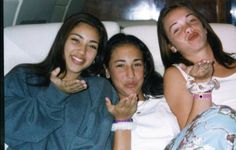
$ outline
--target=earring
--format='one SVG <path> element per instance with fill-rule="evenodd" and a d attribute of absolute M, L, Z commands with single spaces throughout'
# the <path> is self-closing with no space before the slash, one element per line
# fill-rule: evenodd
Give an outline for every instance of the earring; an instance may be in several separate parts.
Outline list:
<path fill-rule="evenodd" d="M 178 50 L 173 46 L 172 45 L 171 49 L 173 53 L 176 53 Z"/>
<path fill-rule="evenodd" d="M 105 66 L 104 64 L 105 71 L 105 75 L 108 80 L 110 77 L 110 75 L 106 67 Z"/>
<path fill-rule="evenodd" d="M 106 69 L 106 78 L 109 79 L 110 77 L 110 75 Z"/>

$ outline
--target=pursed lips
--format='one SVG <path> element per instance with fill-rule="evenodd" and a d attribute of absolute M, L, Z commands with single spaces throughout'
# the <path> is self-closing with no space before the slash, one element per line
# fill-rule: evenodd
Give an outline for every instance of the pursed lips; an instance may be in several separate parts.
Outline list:
<path fill-rule="evenodd" d="M 187 37 L 187 40 L 190 41 L 191 41 L 197 38 L 198 37 L 198 33 L 194 32 L 190 33 Z"/>
<path fill-rule="evenodd" d="M 128 88 L 132 88 L 136 87 L 137 83 L 136 85 L 136 82 L 129 82 L 124 85 Z"/>

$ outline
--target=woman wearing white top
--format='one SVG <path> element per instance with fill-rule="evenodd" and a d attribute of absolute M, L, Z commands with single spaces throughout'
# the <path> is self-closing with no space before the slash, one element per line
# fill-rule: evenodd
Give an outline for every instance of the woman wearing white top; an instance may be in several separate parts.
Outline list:
<path fill-rule="evenodd" d="M 158 22 L 158 37 L 160 45 L 160 49 L 163 63 L 165 67 L 164 82 L 165 87 L 164 91 L 166 99 L 171 109 L 177 118 L 180 126 L 182 128 L 196 116 L 192 111 L 193 103 L 193 96 L 185 86 L 186 80 L 177 68 L 172 64 L 179 64 L 181 63 L 187 66 L 198 64 L 200 60 L 210 60 L 213 64 L 213 71 L 212 79 L 217 79 L 220 84 L 220 88 L 211 92 L 212 102 L 218 105 L 227 105 L 236 110 L 236 60 L 232 54 L 229 54 L 223 51 L 223 48 L 220 40 L 209 24 L 200 12 L 196 11 L 191 5 L 183 3 L 177 3 L 176 5 L 168 6 L 162 9 Z M 198 82 L 205 82 L 203 81 L 195 81 Z"/>
<path fill-rule="evenodd" d="M 182 129 L 180 133 L 166 148 L 166 150 L 199 149 L 209 149 L 222 150 L 235 149 L 236 147 L 236 88 L 236 60 L 232 54 L 229 54 L 223 51 L 222 45 L 220 40 L 207 21 L 202 14 L 195 9 L 188 3 L 178 3 L 166 6 L 160 11 L 160 15 L 158 21 L 158 37 L 160 45 L 160 49 L 163 63 L 165 67 L 164 80 L 164 93 L 166 100 L 174 114 L 176 115 L 180 128 Z"/>
<path fill-rule="evenodd" d="M 163 96 L 163 82 L 162 78 L 158 73 L 154 71 L 154 64 L 152 56 L 146 45 L 139 39 L 131 35 L 126 35 L 121 33 L 112 37 L 108 42 L 108 46 L 105 57 L 106 77 L 110 79 L 118 94 L 120 101 L 117 105 L 112 105 L 107 98 L 107 105 L 108 109 L 114 116 L 116 120 L 114 121 L 112 129 L 115 133 L 114 149 L 127 150 L 162 150 L 179 131 L 177 120 L 170 110 Z"/>

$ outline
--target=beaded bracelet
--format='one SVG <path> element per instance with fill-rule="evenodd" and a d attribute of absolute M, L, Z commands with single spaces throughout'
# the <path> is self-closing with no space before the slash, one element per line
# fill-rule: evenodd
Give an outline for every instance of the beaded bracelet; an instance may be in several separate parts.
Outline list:
<path fill-rule="evenodd" d="M 133 119 L 131 117 L 130 119 L 122 120 L 113 120 L 113 123 L 126 122 L 133 122 Z"/>
<path fill-rule="evenodd" d="M 212 79 L 206 82 L 200 83 L 196 83 L 194 79 L 193 78 L 189 78 L 187 81 L 186 85 L 187 89 L 191 92 L 190 93 L 194 94 L 205 93 L 211 92 L 214 89 L 218 89 L 220 85 L 218 81 L 216 79 Z"/>
<path fill-rule="evenodd" d="M 132 117 L 131 119 L 123 120 L 115 120 L 113 121 L 111 131 L 122 130 L 130 130 L 134 129 L 134 125 Z"/>

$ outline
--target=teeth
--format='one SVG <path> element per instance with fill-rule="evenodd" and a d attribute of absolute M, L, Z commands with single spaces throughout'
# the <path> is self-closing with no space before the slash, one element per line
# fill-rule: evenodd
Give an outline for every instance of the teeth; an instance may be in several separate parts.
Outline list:
<path fill-rule="evenodd" d="M 82 59 L 77 58 L 79 57 L 72 56 L 72 58 L 79 62 L 82 62 Z"/>

